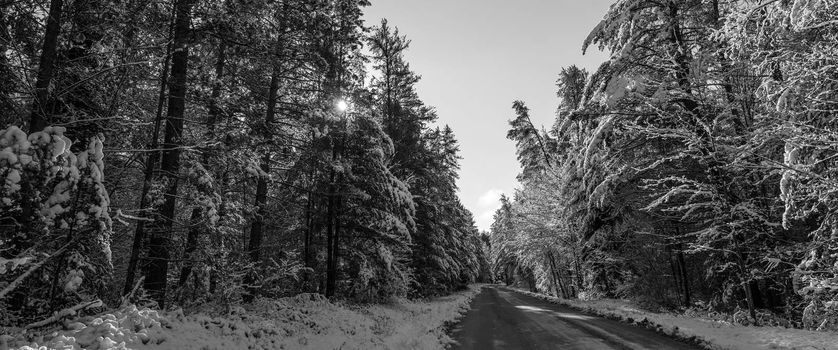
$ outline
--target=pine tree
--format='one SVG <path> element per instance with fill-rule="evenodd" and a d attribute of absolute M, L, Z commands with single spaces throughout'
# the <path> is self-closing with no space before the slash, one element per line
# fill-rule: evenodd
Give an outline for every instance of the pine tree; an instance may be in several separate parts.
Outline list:
<path fill-rule="evenodd" d="M 345 264 L 347 285 L 346 296 L 364 302 L 387 300 L 394 296 L 403 296 L 406 292 L 412 275 L 406 262 L 409 258 L 411 237 L 416 231 L 413 199 L 406 185 L 390 172 L 387 161 L 393 152 L 393 145 L 378 123 L 369 117 L 359 116 L 353 121 L 350 137 L 347 141 L 346 158 L 343 173 L 345 184 L 338 219 L 342 235 L 337 237 Z"/>
<path fill-rule="evenodd" d="M 457 171 L 459 167 L 458 147 L 452 130 L 447 126 L 441 129 L 431 130 L 427 125 L 437 119 L 435 111 L 420 100 L 414 88 L 420 79 L 410 68 L 404 57 L 404 53 L 409 47 L 409 40 L 400 35 L 397 28 L 391 28 L 386 20 L 382 20 L 380 26 L 375 27 L 368 41 L 373 54 L 374 66 L 381 74 L 381 78 L 373 80 L 371 86 L 374 102 L 380 107 L 383 128 L 394 145 L 394 153 L 388 160 L 396 176 L 407 184 L 416 204 L 416 229 L 412 234 L 413 249 L 410 266 L 415 272 L 412 293 L 423 296 L 444 294 L 475 280 L 479 272 L 480 251 L 473 243 L 478 234 L 470 213 L 464 209 L 457 196 Z"/>

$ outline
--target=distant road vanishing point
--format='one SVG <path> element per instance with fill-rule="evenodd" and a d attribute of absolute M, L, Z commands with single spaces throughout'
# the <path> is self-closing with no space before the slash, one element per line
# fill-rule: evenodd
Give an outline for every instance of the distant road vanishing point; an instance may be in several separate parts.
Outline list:
<path fill-rule="evenodd" d="M 472 307 L 460 324 L 453 329 L 452 337 L 456 342 L 452 348 L 456 350 L 525 349 L 529 350 L 542 349 L 583 350 L 603 349 L 638 350 L 644 349 L 655 350 L 698 350 L 702 348 L 681 342 L 647 329 L 590 315 L 497 286 L 487 286 L 471 303 Z"/>

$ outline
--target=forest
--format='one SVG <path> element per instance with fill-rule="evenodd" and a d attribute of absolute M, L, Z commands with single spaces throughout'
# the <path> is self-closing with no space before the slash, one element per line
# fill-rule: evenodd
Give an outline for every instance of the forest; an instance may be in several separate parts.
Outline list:
<path fill-rule="evenodd" d="M 733 314 L 737 323 L 799 327 L 814 330 L 838 330 L 838 102 L 838 4 L 831 0 L 766 0 L 754 1 L 686 0 L 680 1 L 622 0 L 615 3 L 583 43 L 583 51 L 598 47 L 612 56 L 593 73 L 574 66 L 563 68 L 556 84 L 560 103 L 554 124 L 546 128 L 533 125 L 526 103 L 517 100 L 508 136 L 515 143 L 522 170 L 519 176 L 520 188 L 511 196 L 503 197 L 491 228 L 491 256 L 494 275 L 505 282 L 571 299 L 630 298 L 646 308 Z"/>
<path fill-rule="evenodd" d="M 335 349 L 352 337 L 365 339 L 346 348 L 383 348 L 424 337 L 426 348 L 443 347 L 450 327 L 476 294 L 487 300 L 517 300 L 520 288 L 577 303 L 619 299 L 651 312 L 665 312 L 696 319 L 723 319 L 736 326 L 769 326 L 804 329 L 829 336 L 838 330 L 838 7 L 836 0 L 616 0 L 580 45 L 582 51 L 602 50 L 611 56 L 595 70 L 556 66 L 557 109 L 551 126 L 537 126 L 525 101 L 512 102 L 507 140 L 521 168 L 514 193 L 502 197 L 489 232 L 480 232 L 459 191 L 460 145 L 453 131 L 417 93 L 421 78 L 405 57 L 412 42 L 386 19 L 369 24 L 363 17 L 370 0 L 13 0 L 0 3 L 0 345 L 58 344 L 66 338 L 38 339 L 39 330 L 98 333 L 106 322 L 143 315 L 167 348 L 181 348 L 169 333 L 187 343 L 205 334 L 188 334 L 194 326 L 223 338 L 205 319 L 183 315 L 211 308 L 228 319 L 212 321 L 221 328 L 246 324 L 249 333 L 236 345 L 286 341 L 294 347 L 316 338 Z M 306 331 L 287 335 L 260 323 L 279 314 Z M 137 328 L 128 345 L 148 343 Z M 494 122 L 463 114 L 475 123 Z"/>
<path fill-rule="evenodd" d="M 20 0 L 0 3 L 0 280 L 0 328 L 36 328 L 83 311 L 89 315 L 130 302 L 165 309 L 205 304 L 232 305 L 311 292 L 351 303 L 381 303 L 399 297 L 420 298 L 445 295 L 479 280 L 489 280 L 488 238 L 479 234 L 471 214 L 457 198 L 458 142 L 450 128 L 437 122 L 436 111 L 421 100 L 414 87 L 420 79 L 402 55 L 411 42 L 386 20 L 366 25 L 361 17 L 367 0 L 203 1 Z"/>

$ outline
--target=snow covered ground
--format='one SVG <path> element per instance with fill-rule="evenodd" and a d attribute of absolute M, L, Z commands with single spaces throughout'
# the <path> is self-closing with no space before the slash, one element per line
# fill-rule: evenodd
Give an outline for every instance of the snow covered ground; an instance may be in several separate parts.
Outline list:
<path fill-rule="evenodd" d="M 734 325 L 728 322 L 663 313 L 657 313 L 641 310 L 626 301 L 609 299 L 589 301 L 559 299 L 554 297 L 518 290 L 522 293 L 604 317 L 655 329 L 659 332 L 690 341 L 710 349 L 719 350 L 753 350 L 776 349 L 801 350 L 827 350 L 838 349 L 838 332 L 821 332 L 775 327 L 759 327 Z"/>
<path fill-rule="evenodd" d="M 198 350 L 223 349 L 443 349 L 451 340 L 445 333 L 445 326 L 459 318 L 468 308 L 469 302 L 482 288 L 476 284 L 466 291 L 428 301 L 414 301 L 402 300 L 392 305 L 352 306 L 331 303 L 319 294 L 305 294 L 277 300 L 261 299 L 245 308 L 235 308 L 225 316 L 212 316 L 201 313 L 186 316 L 181 312 L 162 313 L 148 309 L 138 309 L 134 306 L 79 322 L 64 324 L 64 329 L 29 344 L 11 343 L 12 348 L 23 350 L 42 349 L 153 349 L 157 350 L 194 349 Z"/>

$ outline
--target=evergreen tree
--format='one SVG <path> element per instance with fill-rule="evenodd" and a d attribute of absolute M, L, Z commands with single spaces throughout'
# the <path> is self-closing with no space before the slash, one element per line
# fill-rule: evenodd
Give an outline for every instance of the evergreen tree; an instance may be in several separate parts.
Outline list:
<path fill-rule="evenodd" d="M 375 68 L 381 73 L 381 78 L 373 80 L 371 86 L 374 102 L 380 107 L 384 129 L 394 145 L 394 154 L 388 159 L 394 174 L 407 184 L 416 204 L 416 229 L 412 236 L 413 247 L 410 267 L 415 271 L 413 293 L 424 296 L 443 294 L 475 280 L 479 274 L 480 251 L 474 243 L 477 236 L 477 231 L 470 213 L 464 209 L 457 196 L 457 171 L 459 167 L 458 147 L 452 131 L 447 125 L 441 129 L 430 129 L 428 125 L 437 118 L 433 109 L 424 105 L 415 91 L 415 85 L 420 79 L 410 68 L 404 57 L 404 52 L 410 46 L 408 40 L 383 20 L 368 39 Z"/>
<path fill-rule="evenodd" d="M 110 200 L 104 182 L 103 145 L 100 139 L 92 139 L 83 152 L 71 153 L 72 142 L 63 134 L 65 130 L 60 127 L 48 127 L 41 131 L 27 135 L 17 127 L 12 126 L 0 132 L 0 173 L 6 181 L 0 191 L 0 208 L 4 214 L 0 231 L 0 273 L 6 283 L 0 284 L 0 305 L 4 305 L 2 313 L 2 326 L 7 327 L 16 324 L 28 324 L 50 315 L 51 311 L 98 299 L 98 305 L 107 299 L 113 268 L 111 258 L 110 242 L 112 229 L 109 211 Z"/>

